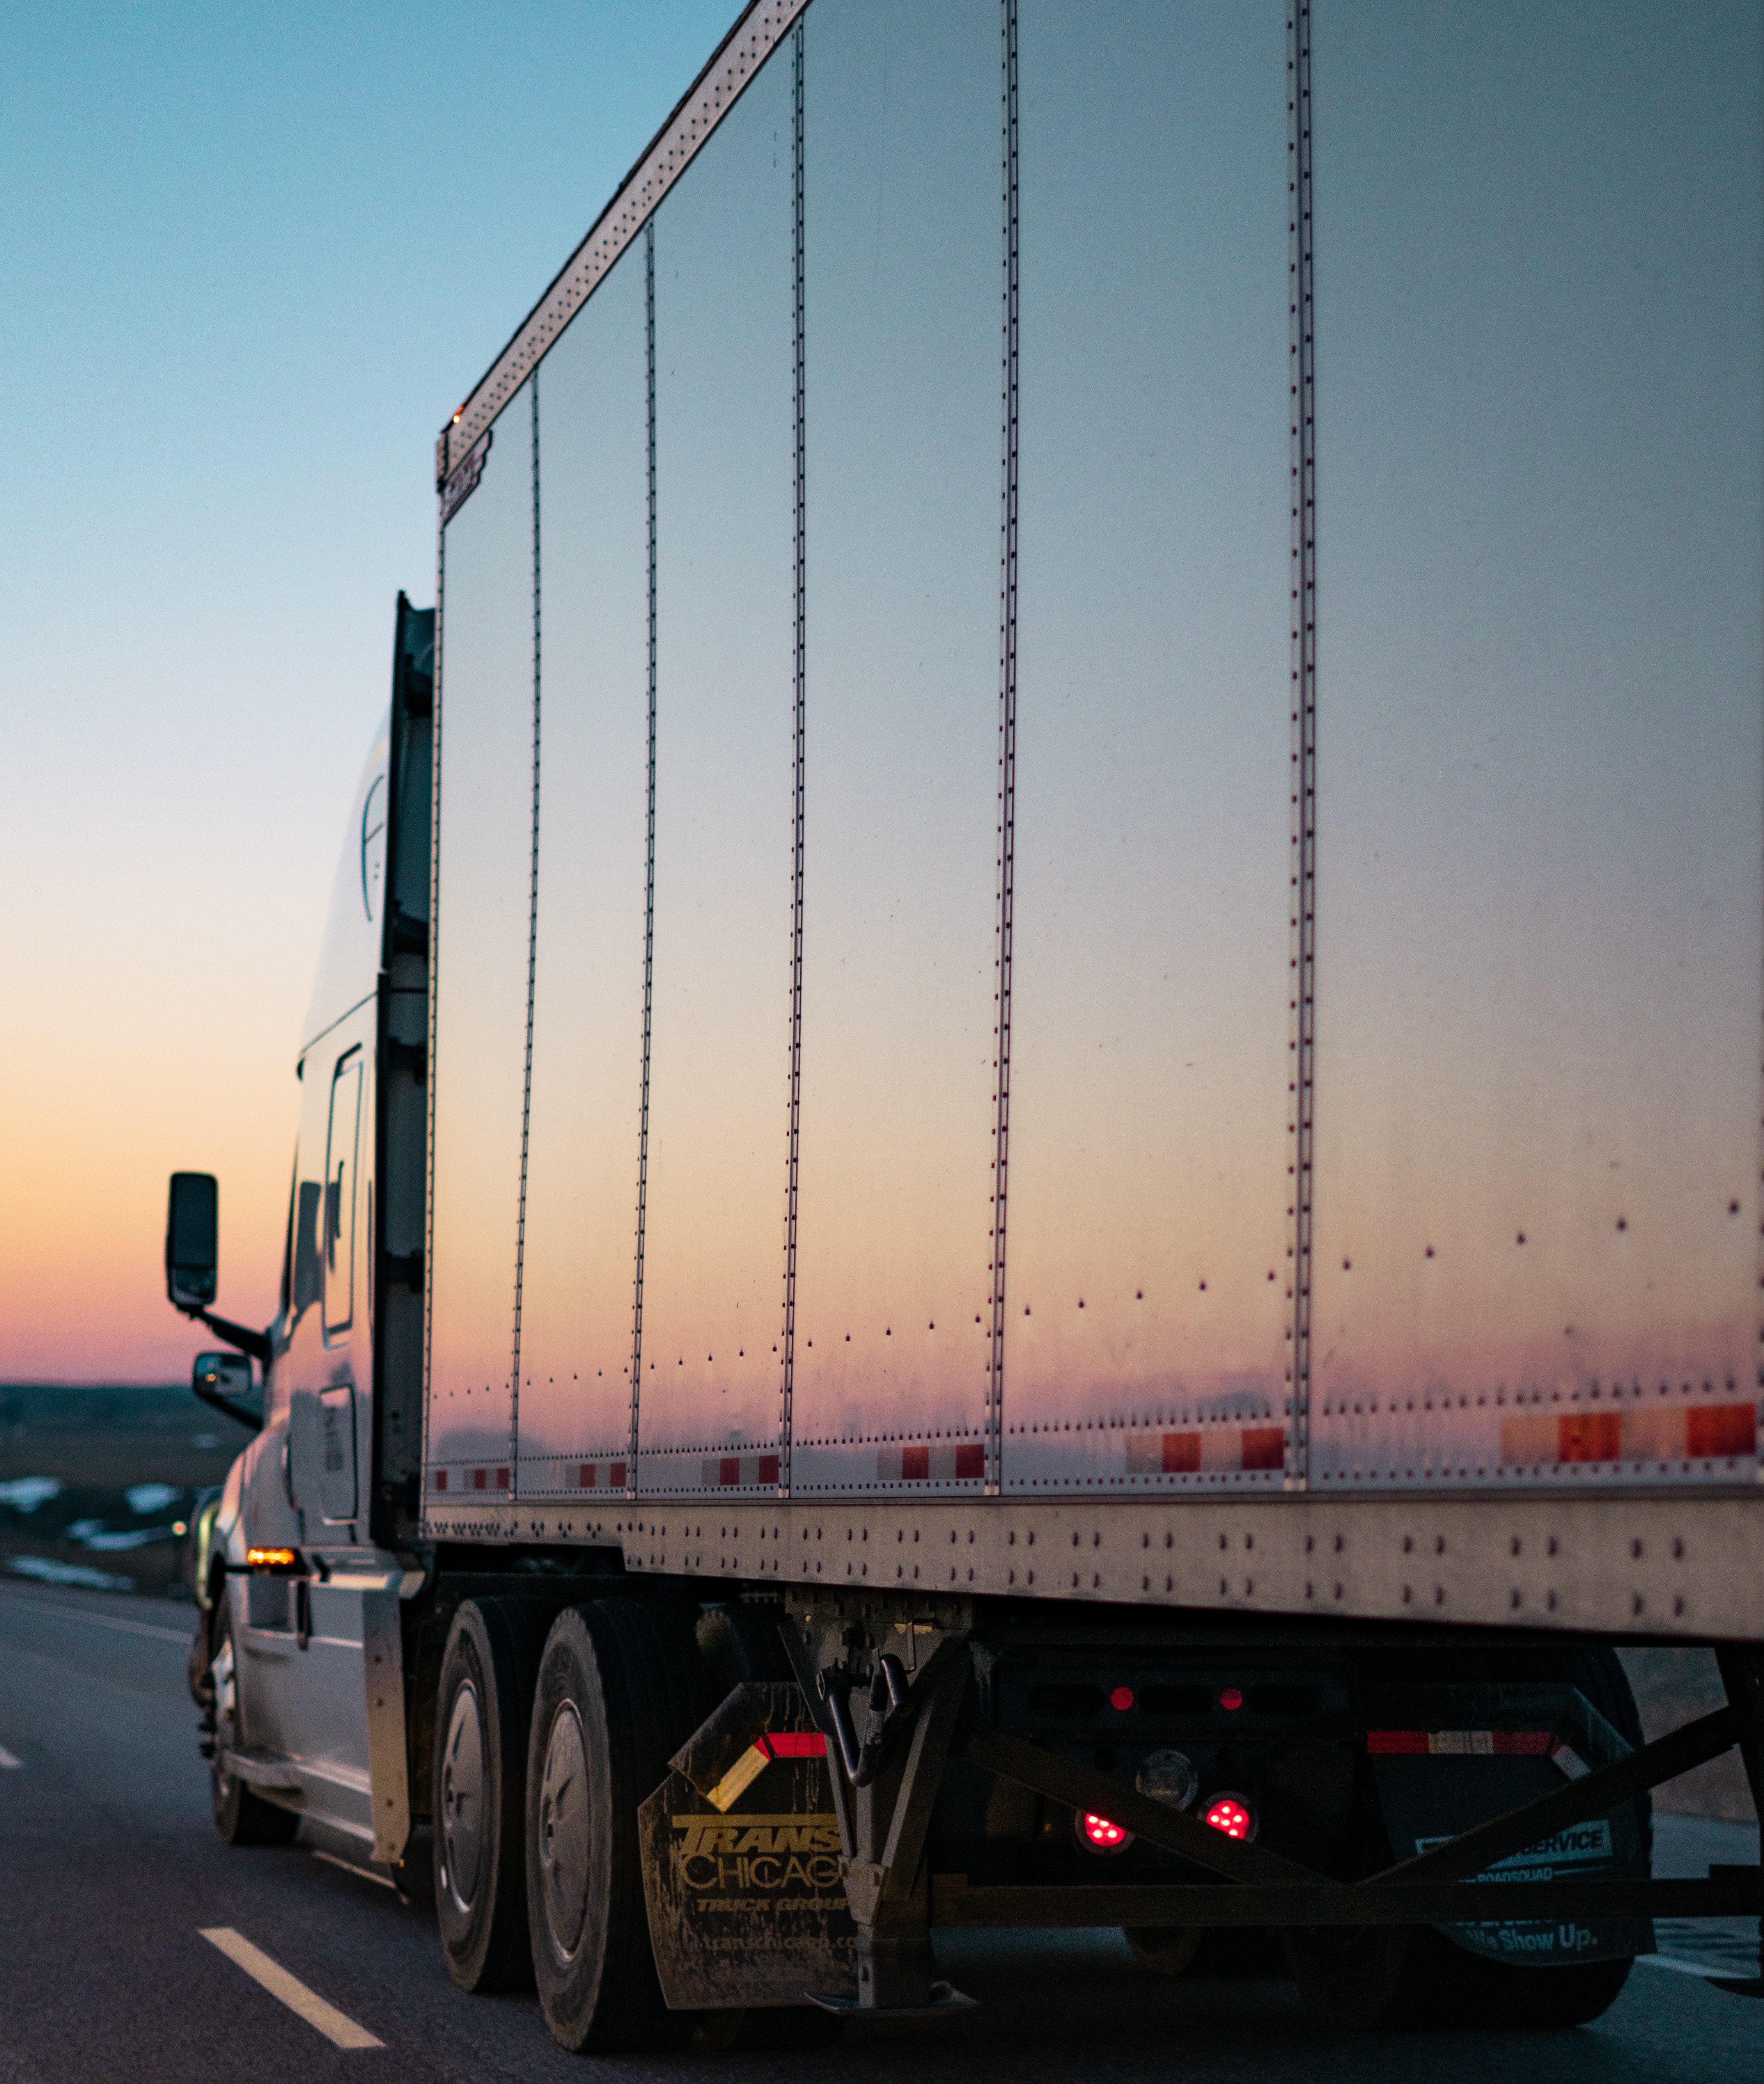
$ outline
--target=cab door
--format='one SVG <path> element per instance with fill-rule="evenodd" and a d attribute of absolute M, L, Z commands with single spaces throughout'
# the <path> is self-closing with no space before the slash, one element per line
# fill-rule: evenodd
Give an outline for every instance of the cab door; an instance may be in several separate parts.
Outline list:
<path fill-rule="evenodd" d="M 366 1443 L 371 1417 L 372 1205 L 374 1004 L 370 1000 L 309 1048 L 302 1064 L 302 1111 L 292 1282 L 294 1318 L 284 1367 L 290 1383 L 286 1484 L 299 1527 L 300 1572 L 288 1583 L 289 1605 L 281 1630 L 253 1641 L 265 1698 L 273 1699 L 280 1747 L 295 1764 L 309 1814 L 357 1837 L 371 1839 L 373 1825 L 364 1684 L 366 1600 L 384 1590 L 390 1560 L 375 1554 L 367 1537 Z"/>

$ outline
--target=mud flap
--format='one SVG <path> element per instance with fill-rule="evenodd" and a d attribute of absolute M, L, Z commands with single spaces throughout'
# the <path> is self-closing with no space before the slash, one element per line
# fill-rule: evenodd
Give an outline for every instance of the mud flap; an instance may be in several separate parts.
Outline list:
<path fill-rule="evenodd" d="M 1564 1777 L 1613 1762 L 1630 1747 L 1576 1690 L 1565 1688 L 1504 1689 L 1497 1697 L 1469 1688 L 1415 1689 L 1399 1702 L 1385 1696 L 1384 1718 L 1410 1725 L 1367 1731 L 1379 1799 L 1393 1853 L 1398 1860 L 1431 1849 L 1457 1833 L 1550 1792 Z M 1544 1968 L 1627 1957 L 1654 1951 L 1653 1929 L 1648 1920 L 1573 1919 L 1457 1923 L 1436 1929 L 1469 1952 L 1510 1964 Z M 1624 1802 L 1609 1816 L 1570 1826 L 1473 1878 L 1485 1882 L 1587 1882 L 1646 1879 L 1650 1864 L 1633 1802 Z"/>
<path fill-rule="evenodd" d="M 810 1992 L 856 1990 L 856 1932 L 840 1872 L 840 1837 L 823 1735 L 814 1727 L 799 1688 L 789 1683 L 738 1685 L 670 1762 L 669 1775 L 639 1811 L 643 1878 L 657 1969 L 667 2005 L 675 2010 L 801 2006 Z"/>

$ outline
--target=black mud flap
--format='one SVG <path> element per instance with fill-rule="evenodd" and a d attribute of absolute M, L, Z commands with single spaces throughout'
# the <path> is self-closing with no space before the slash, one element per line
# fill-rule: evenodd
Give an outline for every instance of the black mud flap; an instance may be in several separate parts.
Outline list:
<path fill-rule="evenodd" d="M 677 2010 L 802 2005 L 809 1992 L 856 1991 L 855 1929 L 840 1872 L 840 1840 L 824 1747 L 797 1686 L 787 1683 L 738 1685 L 672 1761 L 667 1777 L 639 1811 L 643 1876 L 656 1964 L 667 2006 Z"/>
<path fill-rule="evenodd" d="M 1396 1860 L 1428 1850 L 1461 1832 L 1550 1792 L 1563 1781 L 1624 1756 L 1630 1747 L 1574 1688 L 1506 1688 L 1495 1696 L 1476 1688 L 1404 1688 L 1378 1702 L 1381 1724 L 1364 1732 L 1386 1830 Z M 1648 1920 L 1497 1921 L 1442 1925 L 1437 1929 L 1465 1950 L 1503 1963 L 1549 1967 L 1631 1956 L 1654 1951 L 1653 1926 Z M 1571 1882 L 1648 1879 L 1649 1859 L 1635 1802 L 1625 1802 L 1612 1815 L 1569 1827 L 1474 1877 L 1486 1883 Z"/>

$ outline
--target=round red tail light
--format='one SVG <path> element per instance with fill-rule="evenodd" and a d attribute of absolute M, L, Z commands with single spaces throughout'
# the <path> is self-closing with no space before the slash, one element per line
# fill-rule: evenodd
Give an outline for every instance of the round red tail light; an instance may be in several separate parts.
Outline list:
<path fill-rule="evenodd" d="M 1119 1685 L 1112 1689 L 1109 1696 L 1109 1704 L 1115 1711 L 1124 1712 L 1132 1709 L 1134 1704 L 1135 1696 L 1132 1688 L 1124 1685 Z"/>
<path fill-rule="evenodd" d="M 1242 1797 L 1227 1792 L 1214 1797 L 1204 1811 L 1204 1820 L 1209 1826 L 1234 1840 L 1246 1840 L 1254 1838 L 1256 1832 L 1256 1818 L 1252 1807 Z"/>
<path fill-rule="evenodd" d="M 1079 1840 L 1091 1852 L 1105 1854 L 1124 1852 L 1134 1841 L 1134 1833 L 1098 1813 L 1087 1811 L 1077 1814 L 1074 1819 Z"/>
<path fill-rule="evenodd" d="M 1244 1696 L 1240 1688 L 1232 1686 L 1228 1686 L 1221 1689 L 1218 1696 L 1219 1705 L 1225 1711 L 1236 1711 L 1242 1707 Z"/>

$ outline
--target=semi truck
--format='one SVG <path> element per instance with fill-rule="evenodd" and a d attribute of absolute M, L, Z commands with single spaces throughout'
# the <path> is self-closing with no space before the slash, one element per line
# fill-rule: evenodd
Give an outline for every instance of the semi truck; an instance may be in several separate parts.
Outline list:
<path fill-rule="evenodd" d="M 277 1315 L 261 1332 L 218 1316 L 216 1180 L 175 1175 L 166 1241 L 170 1299 L 216 1334 L 196 1387 L 254 1428 L 203 1536 L 192 1679 L 222 1837 L 285 1842 L 307 1821 L 400 1879 L 430 1871 L 446 1969 L 468 1990 L 531 1987 L 567 2048 L 709 2046 L 844 2014 L 961 2010 L 935 1951 L 945 1928 L 1118 1926 L 1149 1972 L 1189 1969 L 1212 1934 L 1259 1934 L 1326 2021 L 1570 2026 L 1608 2006 L 1660 1917 L 1756 1915 L 1758 1870 L 1653 1879 L 1648 1790 L 1737 1745 L 1756 1796 L 1764 1740 L 1764 28 L 1756 6 L 1388 8 L 1358 0 L 754 0 L 438 440 L 436 604 L 398 600 L 390 688 L 350 813 L 297 1066 L 298 1129 Z M 1712 1646 L 1728 1705 L 1645 1743 L 1618 1648 Z"/>

